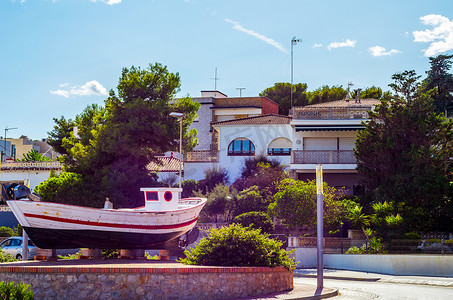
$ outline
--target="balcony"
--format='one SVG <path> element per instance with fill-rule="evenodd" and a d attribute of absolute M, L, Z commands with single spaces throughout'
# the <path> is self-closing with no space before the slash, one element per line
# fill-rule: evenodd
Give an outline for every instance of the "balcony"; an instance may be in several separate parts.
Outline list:
<path fill-rule="evenodd" d="M 198 162 L 217 163 L 218 161 L 218 151 L 214 150 L 195 150 L 197 151 L 193 151 L 185 153 L 184 161 L 185 163 Z"/>
<path fill-rule="evenodd" d="M 336 120 L 359 119 L 369 119 L 369 113 L 372 109 L 372 105 L 354 105 L 356 106 L 338 107 L 293 107 L 292 112 L 293 120 Z"/>
<path fill-rule="evenodd" d="M 291 153 L 291 163 L 294 164 L 356 164 L 357 161 L 352 150 L 293 150 Z"/>
<path fill-rule="evenodd" d="M 19 162 L 14 161 L 12 162 L 2 162 L 1 165 L 1 170 L 4 171 L 25 170 L 50 170 L 52 169 L 57 170 L 61 170 L 61 165 L 59 161 L 30 161 L 26 162 L 18 161 Z"/>

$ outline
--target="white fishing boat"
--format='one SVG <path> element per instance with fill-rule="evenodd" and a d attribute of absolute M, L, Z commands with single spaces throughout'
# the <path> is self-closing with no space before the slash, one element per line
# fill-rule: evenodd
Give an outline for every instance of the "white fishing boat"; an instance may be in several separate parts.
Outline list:
<path fill-rule="evenodd" d="M 40 248 L 53 249 L 86 248 L 117 249 L 176 249 L 186 242 L 189 234 L 197 222 L 200 212 L 206 203 L 206 198 L 192 198 L 180 199 L 181 188 L 140 188 L 144 193 L 144 207 L 129 209 L 113 209 L 108 201 L 103 209 L 94 208 L 38 201 L 33 201 L 28 199 L 8 200 L 7 203 L 17 219 L 34 243 Z"/>

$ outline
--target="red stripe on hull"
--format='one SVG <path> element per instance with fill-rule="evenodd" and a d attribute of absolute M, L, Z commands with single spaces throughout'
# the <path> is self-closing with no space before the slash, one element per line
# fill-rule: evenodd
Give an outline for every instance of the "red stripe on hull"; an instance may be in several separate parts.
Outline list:
<path fill-rule="evenodd" d="M 42 219 L 64 223 L 69 223 L 73 224 L 86 225 L 101 227 L 121 228 L 138 229 L 146 229 L 150 230 L 163 229 L 174 229 L 184 227 L 192 224 L 197 221 L 198 217 L 190 221 L 182 223 L 177 224 L 157 225 L 144 225 L 126 224 L 104 223 L 95 222 L 89 221 L 77 220 L 62 218 L 32 214 L 28 213 L 24 213 L 25 217 Z"/>

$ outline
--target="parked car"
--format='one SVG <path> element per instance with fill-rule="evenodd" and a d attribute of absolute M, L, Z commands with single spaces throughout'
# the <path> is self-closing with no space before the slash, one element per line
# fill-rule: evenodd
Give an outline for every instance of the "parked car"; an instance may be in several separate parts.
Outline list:
<path fill-rule="evenodd" d="M 23 256 L 22 253 L 22 248 L 23 238 L 19 236 L 14 236 L 16 237 L 11 237 L 3 241 L 0 245 L 0 247 L 4 253 L 5 254 L 9 254 L 13 257 L 17 259 L 21 260 Z M 34 259 L 34 256 L 37 255 L 37 248 L 29 238 L 28 243 L 28 259 Z"/>

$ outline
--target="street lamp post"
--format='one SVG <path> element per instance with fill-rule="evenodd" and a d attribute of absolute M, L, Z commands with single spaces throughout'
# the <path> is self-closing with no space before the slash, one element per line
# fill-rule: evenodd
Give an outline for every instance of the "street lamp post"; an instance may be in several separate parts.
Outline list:
<path fill-rule="evenodd" d="M 293 46 L 297 44 L 298 42 L 302 42 L 302 40 L 300 39 L 296 39 L 296 37 L 293 37 L 291 41 L 291 93 L 290 102 L 291 100 L 290 106 L 292 109 L 293 105 Z"/>
<path fill-rule="evenodd" d="M 177 118 L 180 120 L 180 150 L 179 148 L 180 155 L 179 174 L 179 188 L 181 188 L 182 169 L 183 156 L 182 151 L 182 125 L 183 113 L 173 112 L 169 114 L 171 115 L 170 116 Z"/>
<path fill-rule="evenodd" d="M 322 165 L 316 165 L 316 175 L 317 197 L 317 289 L 323 289 L 323 266 L 324 268 L 323 261 L 323 184 Z"/>

